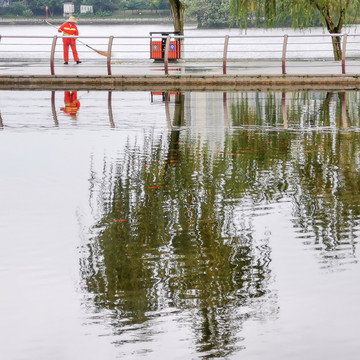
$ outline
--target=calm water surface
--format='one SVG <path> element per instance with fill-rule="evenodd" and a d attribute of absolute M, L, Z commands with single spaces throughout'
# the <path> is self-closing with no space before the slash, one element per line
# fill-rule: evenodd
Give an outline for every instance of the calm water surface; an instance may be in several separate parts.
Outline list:
<path fill-rule="evenodd" d="M 0 91 L 0 220 L 0 282 L 2 286 L 0 313 L 0 346 L 2 359 L 240 359 L 358 359 L 360 350 L 358 338 L 360 327 L 359 236 L 360 208 L 360 125 L 358 92 L 296 92 L 181 93 Z"/>

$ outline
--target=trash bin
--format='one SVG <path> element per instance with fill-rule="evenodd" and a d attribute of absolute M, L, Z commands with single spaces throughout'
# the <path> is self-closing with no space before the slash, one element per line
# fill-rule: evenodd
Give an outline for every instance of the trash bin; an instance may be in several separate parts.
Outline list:
<path fill-rule="evenodd" d="M 150 59 L 154 59 L 156 61 L 164 61 L 166 43 L 166 39 L 168 35 L 180 35 L 180 32 L 150 32 Z M 180 39 L 175 39 L 177 40 L 170 41 L 169 52 L 169 60 L 175 60 L 180 59 Z M 158 35 L 154 38 L 160 38 L 160 34 L 162 38 L 156 41 L 153 40 L 153 35 Z"/>

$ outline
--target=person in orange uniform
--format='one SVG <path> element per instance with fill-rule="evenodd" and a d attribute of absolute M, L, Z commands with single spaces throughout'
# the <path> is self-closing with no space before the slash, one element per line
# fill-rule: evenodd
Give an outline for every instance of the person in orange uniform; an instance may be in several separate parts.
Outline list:
<path fill-rule="evenodd" d="M 73 118 L 71 119 L 76 119 L 76 115 L 80 107 L 80 103 L 78 99 L 77 98 L 77 91 L 65 91 L 64 94 L 64 101 L 65 107 L 60 108 L 60 110 L 64 111 L 64 113 L 69 115 Z"/>
<path fill-rule="evenodd" d="M 73 37 L 79 35 L 79 32 L 75 23 L 76 22 L 76 18 L 74 16 L 70 16 L 70 17 L 67 22 L 66 22 L 59 27 L 58 32 L 63 32 L 63 40 L 64 60 L 64 64 L 68 65 L 69 57 L 69 46 L 71 46 L 72 51 L 75 63 L 78 64 L 82 62 L 79 59 L 76 47 L 76 39 Z"/>

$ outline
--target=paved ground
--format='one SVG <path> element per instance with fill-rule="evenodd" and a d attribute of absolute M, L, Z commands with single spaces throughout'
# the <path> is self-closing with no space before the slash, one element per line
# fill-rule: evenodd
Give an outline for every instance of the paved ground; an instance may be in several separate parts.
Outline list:
<path fill-rule="evenodd" d="M 290 75 L 330 75 L 342 73 L 342 63 L 333 61 L 289 61 L 286 65 L 286 73 Z M 236 62 L 229 62 L 227 66 L 227 73 L 231 75 L 282 75 L 282 66 L 281 61 L 238 61 Z M 127 60 L 122 62 L 114 61 L 111 65 L 111 69 L 112 75 L 160 75 L 164 74 L 164 64 L 151 61 L 141 60 Z M 97 61 L 91 60 L 84 60 L 81 64 L 77 65 L 72 62 L 65 66 L 62 61 L 55 62 L 55 75 L 74 75 L 72 76 L 84 75 L 94 76 L 101 75 L 107 75 L 107 67 L 106 58 Z M 223 70 L 222 62 L 214 62 L 204 61 L 202 62 L 181 61 L 169 64 L 169 74 L 174 75 L 221 75 Z M 18 62 L 4 60 L 0 60 L 0 75 L 50 75 L 50 64 L 45 61 L 38 63 L 27 61 Z M 348 60 L 346 64 L 346 74 L 360 74 L 360 60 Z"/>

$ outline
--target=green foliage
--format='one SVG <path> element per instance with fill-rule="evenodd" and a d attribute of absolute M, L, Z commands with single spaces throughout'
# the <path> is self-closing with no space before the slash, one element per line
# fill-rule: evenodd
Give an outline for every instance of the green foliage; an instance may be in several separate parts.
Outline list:
<path fill-rule="evenodd" d="M 86 1 L 87 6 L 88 5 L 93 5 L 95 13 L 97 14 L 99 12 L 100 14 L 104 14 L 101 12 L 110 12 L 110 16 L 111 14 L 111 12 L 118 8 L 118 1 L 114 0 L 90 0 Z M 80 4 L 77 6 L 80 7 Z"/>
<path fill-rule="evenodd" d="M 250 22 L 257 24 L 262 23 L 266 26 L 272 26 L 278 23 L 289 21 L 294 28 L 304 28 L 322 23 L 331 32 L 339 32 L 344 24 L 355 23 L 360 5 L 360 0 L 347 0 L 343 1 L 335 0 L 230 0 L 230 12 L 237 20 L 238 24 L 242 27 L 247 27 Z"/>
<path fill-rule="evenodd" d="M 77 18 L 83 18 L 81 19 L 88 18 L 94 18 L 98 16 L 93 13 L 89 12 L 87 13 L 77 14 L 73 15 Z"/>
<path fill-rule="evenodd" d="M 129 2 L 126 0 L 119 0 L 118 3 L 118 8 L 121 10 L 127 10 L 129 5 Z"/>
<path fill-rule="evenodd" d="M 239 25 L 243 27 L 247 27 L 249 20 L 256 24 L 263 22 L 265 26 L 271 26 L 289 17 L 294 28 L 303 28 L 315 25 L 318 21 L 332 34 L 339 34 L 345 24 L 350 24 L 356 21 L 358 12 L 360 8 L 360 0 L 265 0 L 230 0 L 230 13 L 236 18 Z M 334 60 L 341 60 L 342 54 L 340 38 L 332 37 Z"/>
<path fill-rule="evenodd" d="M 1 9 L 4 10 L 0 14 L 7 15 L 23 16 L 24 12 L 27 10 L 27 6 L 21 1 L 20 1 L 12 3 L 10 6 L 8 6 Z"/>
<path fill-rule="evenodd" d="M 198 23 L 198 28 L 208 28 L 225 27 L 229 25 L 229 12 L 230 0 L 214 0 L 210 2 L 206 0 L 193 0 L 187 2 L 188 7 L 187 12 L 188 15 L 195 15 Z"/>
<path fill-rule="evenodd" d="M 150 0 L 150 3 L 149 8 L 152 9 L 160 10 L 161 9 L 169 9 L 170 5 L 168 0 Z"/>
<path fill-rule="evenodd" d="M 35 0 L 31 1 L 27 1 L 27 7 L 36 15 L 44 15 L 46 6 L 48 6 L 49 11 L 50 15 L 53 15 L 58 13 L 62 13 L 63 9 L 63 1 L 59 0 Z"/>
<path fill-rule="evenodd" d="M 129 3 L 128 8 L 128 9 L 133 10 L 137 10 L 148 9 L 149 5 L 149 1 L 143 0 L 129 0 L 128 3 Z"/>
<path fill-rule="evenodd" d="M 123 10 L 144 10 L 149 9 L 154 10 L 169 9 L 169 0 L 85 0 L 72 0 L 75 6 L 76 12 L 78 12 L 81 4 L 93 5 L 96 16 L 103 17 L 107 17 L 112 15 L 112 12 L 118 9 Z M 63 15 L 63 0 L 14 0 L 10 6 L 4 7 L 0 7 L 0 16 L 23 16 L 30 17 L 33 15 L 44 16 L 46 7 L 48 6 L 50 16 L 59 15 Z"/>
<path fill-rule="evenodd" d="M 33 16 L 33 12 L 29 9 L 27 9 L 23 11 L 22 15 L 25 17 L 29 18 Z"/>
<path fill-rule="evenodd" d="M 112 14 L 112 12 L 110 11 L 99 10 L 95 12 L 96 17 L 107 18 L 105 17 L 110 17 Z"/>

